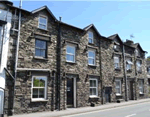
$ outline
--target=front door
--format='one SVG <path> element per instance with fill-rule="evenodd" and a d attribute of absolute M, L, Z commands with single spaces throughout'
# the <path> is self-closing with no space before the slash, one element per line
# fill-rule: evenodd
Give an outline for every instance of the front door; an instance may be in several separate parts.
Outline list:
<path fill-rule="evenodd" d="M 112 88 L 110 87 L 105 87 L 105 97 L 106 103 L 111 102 L 111 96 L 110 98 Z"/>
<path fill-rule="evenodd" d="M 74 91 L 73 82 L 73 78 L 68 78 L 67 81 L 67 107 L 69 108 L 70 107 L 74 107 L 74 101 L 72 100 L 74 100 L 73 96 L 74 98 Z"/>
<path fill-rule="evenodd" d="M 134 99 L 133 96 L 133 81 L 129 81 L 129 90 L 128 88 L 129 94 L 129 100 L 133 100 Z"/>

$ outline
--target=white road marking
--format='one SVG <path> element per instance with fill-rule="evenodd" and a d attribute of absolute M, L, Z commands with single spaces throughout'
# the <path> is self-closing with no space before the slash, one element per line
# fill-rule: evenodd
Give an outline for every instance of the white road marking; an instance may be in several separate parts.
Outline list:
<path fill-rule="evenodd" d="M 107 111 L 110 110 L 114 110 L 120 108 L 131 107 L 136 105 L 140 105 L 143 104 L 150 103 L 150 102 L 144 102 L 142 103 L 130 105 L 126 105 L 121 107 L 116 107 L 108 109 L 100 110 L 94 111 L 94 110 L 91 112 L 85 112 L 78 114 L 74 114 L 63 116 L 60 117 L 70 117 L 77 116 L 81 115 L 94 113 L 99 112 Z M 91 110 L 90 109 L 90 111 L 91 111 Z M 128 117 L 128 116 L 127 115 L 127 117 Z M 130 117 L 130 116 L 129 115 L 129 117 Z"/>
<path fill-rule="evenodd" d="M 135 115 L 137 114 L 133 114 L 125 116 L 126 117 L 130 117 Z"/>

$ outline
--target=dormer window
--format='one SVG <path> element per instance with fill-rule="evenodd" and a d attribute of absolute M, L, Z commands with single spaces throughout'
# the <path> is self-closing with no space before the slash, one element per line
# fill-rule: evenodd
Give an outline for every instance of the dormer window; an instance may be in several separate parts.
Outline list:
<path fill-rule="evenodd" d="M 40 16 L 39 19 L 39 26 L 37 26 L 41 29 L 47 30 L 47 18 L 42 16 Z"/>
<path fill-rule="evenodd" d="M 88 35 L 89 43 L 93 43 L 93 33 L 92 32 L 88 32 Z"/>
<path fill-rule="evenodd" d="M 114 47 L 114 51 L 117 51 L 118 52 L 120 48 L 120 46 L 115 44 Z"/>
<path fill-rule="evenodd" d="M 137 49 L 135 51 L 135 55 L 138 56 L 139 56 L 139 53 Z"/>

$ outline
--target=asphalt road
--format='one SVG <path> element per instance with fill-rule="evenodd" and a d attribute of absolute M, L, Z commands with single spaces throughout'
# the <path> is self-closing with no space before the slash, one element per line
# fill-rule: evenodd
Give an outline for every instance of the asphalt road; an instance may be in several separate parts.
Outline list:
<path fill-rule="evenodd" d="M 65 117 L 150 117 L 150 102 L 146 103 L 142 103 L 128 106 L 115 108 L 103 110 L 97 111 L 89 112 L 78 114 L 66 116 L 62 116 Z"/>

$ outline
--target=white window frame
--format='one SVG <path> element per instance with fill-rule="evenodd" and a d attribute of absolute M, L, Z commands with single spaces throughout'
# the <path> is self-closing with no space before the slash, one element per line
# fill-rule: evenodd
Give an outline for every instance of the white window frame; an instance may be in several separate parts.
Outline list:
<path fill-rule="evenodd" d="M 114 56 L 114 64 L 115 69 L 120 68 L 120 57 L 118 56 Z M 115 58 L 117 58 L 118 59 L 118 63 L 115 63 Z M 116 68 L 115 64 L 117 64 L 117 66 Z"/>
<path fill-rule="evenodd" d="M 88 50 L 88 65 L 90 65 L 95 66 L 96 60 L 96 54 L 95 50 Z M 89 52 L 93 52 L 94 53 L 94 57 L 89 57 Z M 89 64 L 89 59 L 93 59 L 94 60 L 94 64 Z"/>
<path fill-rule="evenodd" d="M 127 58 L 126 60 L 126 70 L 130 70 L 132 69 L 132 65 L 131 62 L 132 64 L 132 59 L 131 58 Z M 131 63 L 127 63 L 129 61 Z M 129 69 L 128 68 L 129 66 Z"/>
<path fill-rule="evenodd" d="M 3 28 L 4 27 L 0 26 L 0 53 L 1 51 L 2 41 L 2 32 Z M 1 56 L 1 53 L 0 54 Z"/>
<path fill-rule="evenodd" d="M 34 101 L 45 101 L 47 98 L 47 76 L 32 76 L 32 82 L 31 95 L 31 100 Z M 44 92 L 45 90 L 44 94 L 44 98 L 33 98 L 33 88 L 37 88 L 40 89 L 42 87 L 33 87 L 33 85 L 34 77 L 39 78 L 45 78 L 45 88 Z"/>
<path fill-rule="evenodd" d="M 66 61 L 69 62 L 75 63 L 76 51 L 76 47 L 73 45 L 68 44 L 66 47 Z M 74 50 L 74 54 L 72 53 L 68 53 L 67 51 L 67 47 L 73 48 Z M 68 60 L 67 59 L 67 55 L 75 56 L 74 57 L 74 61 Z"/>
<path fill-rule="evenodd" d="M 98 79 L 96 78 L 89 78 L 89 93 L 90 97 L 98 97 Z M 91 88 L 95 88 L 96 90 L 96 95 L 90 95 L 90 90 Z M 92 80 L 96 81 L 96 87 L 90 87 L 90 81 Z"/>
<path fill-rule="evenodd" d="M 88 39 L 88 43 L 93 43 L 93 32 L 89 31 L 88 34 Z M 90 36 L 89 38 L 89 34 L 92 34 L 92 39 Z M 92 42 L 89 41 L 90 40 L 92 40 Z"/>
<path fill-rule="evenodd" d="M 121 80 L 117 79 L 119 80 L 115 80 L 116 86 L 115 85 L 115 89 L 116 89 L 118 88 L 117 85 L 116 81 L 117 82 L 119 82 L 119 90 L 120 92 L 118 94 L 117 89 L 116 91 L 116 95 L 121 95 L 122 93 L 121 89 L 122 91 L 122 87 Z"/>
<path fill-rule="evenodd" d="M 137 71 L 142 71 L 142 64 L 141 64 L 141 60 L 138 60 L 136 61 L 136 68 L 137 68 Z M 139 65 L 138 65 L 139 62 Z M 140 66 L 139 66 L 140 65 Z"/>
<path fill-rule="evenodd" d="M 139 80 L 139 94 L 144 94 L 144 81 L 143 80 Z M 142 91 L 141 92 L 141 90 L 142 90 Z"/>
<path fill-rule="evenodd" d="M 45 16 L 39 16 L 38 21 L 38 28 L 45 30 L 47 30 L 47 24 L 48 24 L 47 21 L 47 17 Z M 44 23 L 42 23 L 40 22 L 40 18 L 42 18 L 46 19 L 46 24 Z M 40 28 L 40 24 L 45 26 L 46 28 L 46 29 Z"/>

